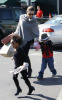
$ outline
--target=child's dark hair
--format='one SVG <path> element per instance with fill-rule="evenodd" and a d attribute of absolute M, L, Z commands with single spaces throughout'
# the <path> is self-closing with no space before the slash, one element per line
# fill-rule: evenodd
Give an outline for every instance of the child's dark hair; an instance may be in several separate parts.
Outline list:
<path fill-rule="evenodd" d="M 21 36 L 14 34 L 11 39 L 20 45 L 22 44 L 22 41 Z"/>

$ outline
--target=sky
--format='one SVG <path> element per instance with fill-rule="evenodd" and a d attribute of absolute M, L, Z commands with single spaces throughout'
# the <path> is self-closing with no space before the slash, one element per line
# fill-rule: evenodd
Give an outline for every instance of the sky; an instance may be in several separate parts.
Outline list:
<path fill-rule="evenodd" d="M 7 1 L 8 0 L 0 0 L 0 3 L 3 3 Z"/>

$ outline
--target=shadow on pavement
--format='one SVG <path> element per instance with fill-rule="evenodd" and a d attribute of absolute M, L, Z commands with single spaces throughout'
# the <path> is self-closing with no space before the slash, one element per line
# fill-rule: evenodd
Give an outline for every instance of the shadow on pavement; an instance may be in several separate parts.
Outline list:
<path fill-rule="evenodd" d="M 36 78 L 36 75 L 35 77 L 31 76 L 30 78 Z M 29 78 L 29 77 L 28 76 L 28 78 Z"/>
<path fill-rule="evenodd" d="M 50 85 L 62 85 L 62 76 L 58 75 L 55 77 L 50 77 L 44 78 L 41 80 L 34 81 L 33 83 L 41 85 L 49 86 Z"/>
<path fill-rule="evenodd" d="M 46 99 L 49 100 L 56 100 L 56 99 L 49 97 L 45 96 L 41 94 L 33 94 L 30 96 L 18 97 L 20 99 L 25 98 L 35 100 L 41 100 L 43 99 L 38 99 L 37 97 L 35 98 L 36 97 L 31 97 L 32 95 L 35 96 L 41 97 Z"/>
<path fill-rule="evenodd" d="M 36 78 L 36 75 L 35 77 L 31 76 L 32 77 L 27 77 L 31 79 L 32 78 Z M 23 77 L 20 78 L 23 79 Z"/>
<path fill-rule="evenodd" d="M 42 100 L 40 99 L 28 96 L 24 96 L 22 97 L 17 97 L 20 99 L 25 98 L 35 100 Z"/>

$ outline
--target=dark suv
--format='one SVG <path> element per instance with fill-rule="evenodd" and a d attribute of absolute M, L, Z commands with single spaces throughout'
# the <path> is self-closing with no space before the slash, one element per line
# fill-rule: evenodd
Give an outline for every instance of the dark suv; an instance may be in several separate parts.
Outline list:
<path fill-rule="evenodd" d="M 0 6 L 0 42 L 2 38 L 7 35 L 13 32 L 14 31 L 15 31 L 17 24 L 18 23 L 20 14 L 25 14 L 25 10 L 19 7 L 7 7 L 3 6 L 5 7 Z"/>

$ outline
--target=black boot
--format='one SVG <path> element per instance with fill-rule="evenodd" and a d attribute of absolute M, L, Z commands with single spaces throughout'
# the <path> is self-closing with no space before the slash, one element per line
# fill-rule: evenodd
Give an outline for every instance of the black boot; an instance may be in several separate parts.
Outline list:
<path fill-rule="evenodd" d="M 32 94 L 30 93 L 34 92 L 32 91 L 36 89 L 32 86 L 31 86 L 27 94 L 30 95 Z"/>
<path fill-rule="evenodd" d="M 22 89 L 17 89 L 17 93 L 16 91 L 15 96 L 19 95 L 20 92 L 22 92 Z"/>

